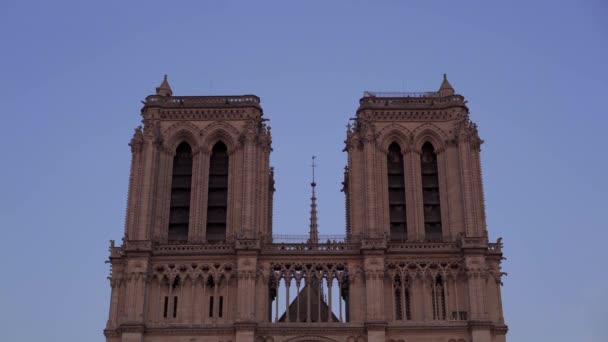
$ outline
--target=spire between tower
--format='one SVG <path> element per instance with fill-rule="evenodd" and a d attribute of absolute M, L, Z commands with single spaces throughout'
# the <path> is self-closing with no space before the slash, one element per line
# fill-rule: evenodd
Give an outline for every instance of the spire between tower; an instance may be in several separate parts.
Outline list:
<path fill-rule="evenodd" d="M 312 162 L 311 166 L 312 170 L 312 180 L 311 184 L 312 190 L 311 205 L 310 220 L 309 243 L 317 244 L 319 242 L 318 233 L 317 213 L 316 196 L 315 187 L 316 189 L 315 174 L 315 168 L 316 166 L 315 161 L 316 157 L 314 155 L 312 158 Z"/>

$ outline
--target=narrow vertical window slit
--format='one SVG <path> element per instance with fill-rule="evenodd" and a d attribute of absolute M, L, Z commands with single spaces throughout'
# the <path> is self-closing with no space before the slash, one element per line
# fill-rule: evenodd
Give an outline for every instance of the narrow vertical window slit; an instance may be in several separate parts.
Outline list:
<path fill-rule="evenodd" d="M 188 232 L 190 208 L 191 189 L 192 177 L 192 153 L 191 146 L 184 142 L 177 147 L 173 162 L 173 167 L 171 189 L 170 212 L 169 218 L 168 239 L 171 242 L 185 242 L 188 238 Z"/>
<path fill-rule="evenodd" d="M 217 142 L 213 147 L 210 159 L 208 190 L 207 219 L 207 242 L 219 242 L 224 241 L 226 236 L 227 212 L 228 182 L 229 159 L 226 145 L 221 142 Z"/>
<path fill-rule="evenodd" d="M 167 318 L 168 310 L 168 298 L 166 295 L 164 298 L 164 304 L 163 317 L 166 318 Z"/>
<path fill-rule="evenodd" d="M 405 187 L 404 164 L 403 155 L 401 149 L 397 143 L 393 143 L 389 146 L 387 159 L 389 215 L 390 223 L 390 232 L 391 240 L 398 241 L 403 241 L 407 240 L 406 206 Z"/>
<path fill-rule="evenodd" d="M 178 302 L 178 297 L 176 296 L 174 296 L 173 311 L 173 318 L 176 318 L 177 314 Z"/>
<path fill-rule="evenodd" d="M 219 299 L 218 312 L 219 310 L 218 314 L 218 318 L 219 317 L 221 318 L 223 315 L 223 296 L 220 296 Z"/>
<path fill-rule="evenodd" d="M 424 216 L 425 236 L 426 240 L 433 241 L 442 241 L 442 229 L 438 173 L 437 162 L 437 157 L 433 146 L 428 142 L 422 146 L 421 161 L 422 184 Z"/>

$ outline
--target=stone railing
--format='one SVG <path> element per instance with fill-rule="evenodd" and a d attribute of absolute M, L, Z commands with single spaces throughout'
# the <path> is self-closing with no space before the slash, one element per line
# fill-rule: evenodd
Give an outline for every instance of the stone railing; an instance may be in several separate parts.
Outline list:
<path fill-rule="evenodd" d="M 172 255 L 176 254 L 183 255 L 187 255 L 207 253 L 232 253 L 234 250 L 234 244 L 167 244 L 165 245 L 158 245 L 154 246 L 153 251 L 153 255 Z"/>
<path fill-rule="evenodd" d="M 418 93 L 380 93 L 366 92 L 363 98 L 360 99 L 360 109 L 365 108 L 379 109 L 380 108 L 384 109 L 397 108 L 418 108 L 422 106 L 427 107 L 431 106 L 435 109 L 443 108 L 453 106 L 461 106 L 465 104 L 465 100 L 463 96 L 459 95 L 453 95 L 444 97 L 440 97 L 437 93 L 432 92 Z M 374 96 L 369 94 L 380 94 Z"/>
<path fill-rule="evenodd" d="M 277 234 L 272 234 L 272 243 L 309 243 L 310 235 L 299 235 Z M 346 235 L 318 235 L 318 243 L 341 243 L 347 241 Z"/>
<path fill-rule="evenodd" d="M 245 239 L 240 238 L 218 243 L 175 243 L 155 244 L 148 240 L 136 241 L 124 241 L 123 246 L 116 246 L 112 240 L 109 248 L 110 258 L 119 258 L 126 254 L 133 253 L 150 252 L 154 255 L 186 255 L 209 254 L 230 254 L 238 250 L 260 250 L 262 254 L 347 254 L 359 254 L 361 250 L 380 249 L 392 254 L 401 253 L 458 253 L 462 248 L 469 249 L 487 250 L 489 254 L 502 254 L 502 243 L 501 239 L 494 243 L 488 243 L 485 237 L 459 237 L 458 241 L 448 242 L 416 241 L 405 241 L 401 242 L 389 241 L 383 238 L 369 239 L 355 239 L 351 242 L 344 241 L 336 235 L 334 240 L 329 239 L 325 242 L 316 243 L 302 242 L 276 242 L 253 238 Z M 302 240 L 298 235 L 292 239 L 288 235 L 275 239 L 279 241 L 298 241 Z"/>
<path fill-rule="evenodd" d="M 262 253 L 266 254 L 295 253 L 317 254 L 321 253 L 322 254 L 328 253 L 333 254 L 338 253 L 358 253 L 360 248 L 360 244 L 356 243 L 334 242 L 328 243 L 320 243 L 316 244 L 302 243 L 275 243 L 265 244 L 262 249 Z"/>
<path fill-rule="evenodd" d="M 259 97 L 252 95 L 230 96 L 170 96 L 166 97 L 162 96 L 152 95 L 146 98 L 145 105 L 159 105 L 165 107 L 209 107 L 228 106 L 232 105 L 239 106 L 253 106 L 259 108 L 260 101 Z"/>
<path fill-rule="evenodd" d="M 388 252 L 458 252 L 459 248 L 458 244 L 454 242 L 400 242 L 396 243 L 392 242 L 388 244 Z"/>
<path fill-rule="evenodd" d="M 440 97 L 439 92 L 431 92 L 433 91 L 427 92 L 384 92 L 368 91 L 364 91 L 364 97 L 381 97 L 385 98 L 400 97 Z"/>

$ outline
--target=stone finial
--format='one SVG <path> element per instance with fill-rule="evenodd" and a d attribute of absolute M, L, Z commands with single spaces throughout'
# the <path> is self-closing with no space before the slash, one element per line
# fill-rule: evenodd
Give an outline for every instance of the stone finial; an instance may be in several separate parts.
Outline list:
<path fill-rule="evenodd" d="M 156 88 L 156 95 L 161 96 L 172 96 L 172 91 L 167 79 L 167 75 L 165 73 L 163 81 L 160 86 Z"/>
<path fill-rule="evenodd" d="M 441 97 L 450 96 L 455 94 L 455 92 L 453 88 L 447 79 L 447 74 L 443 73 L 443 80 L 439 90 L 439 94 Z"/>

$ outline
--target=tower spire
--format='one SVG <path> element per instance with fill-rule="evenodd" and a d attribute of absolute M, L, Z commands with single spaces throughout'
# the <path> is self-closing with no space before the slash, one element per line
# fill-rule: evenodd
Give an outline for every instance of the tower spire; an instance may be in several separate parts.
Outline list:
<path fill-rule="evenodd" d="M 312 158 L 312 162 L 311 166 L 312 170 L 312 180 L 311 184 L 312 190 L 311 205 L 310 220 L 309 243 L 315 243 L 315 244 L 319 242 L 318 233 L 317 215 L 316 194 L 315 190 L 316 186 L 315 177 L 315 168 L 316 166 L 315 161 L 316 157 L 314 155 Z"/>
<path fill-rule="evenodd" d="M 453 88 L 447 79 L 447 74 L 443 73 L 443 80 L 439 90 L 439 93 L 441 97 L 454 95 L 455 92 Z"/>
<path fill-rule="evenodd" d="M 160 86 L 156 88 L 156 95 L 163 96 L 172 96 L 172 91 L 167 79 L 167 75 L 165 73 L 164 78 Z"/>

